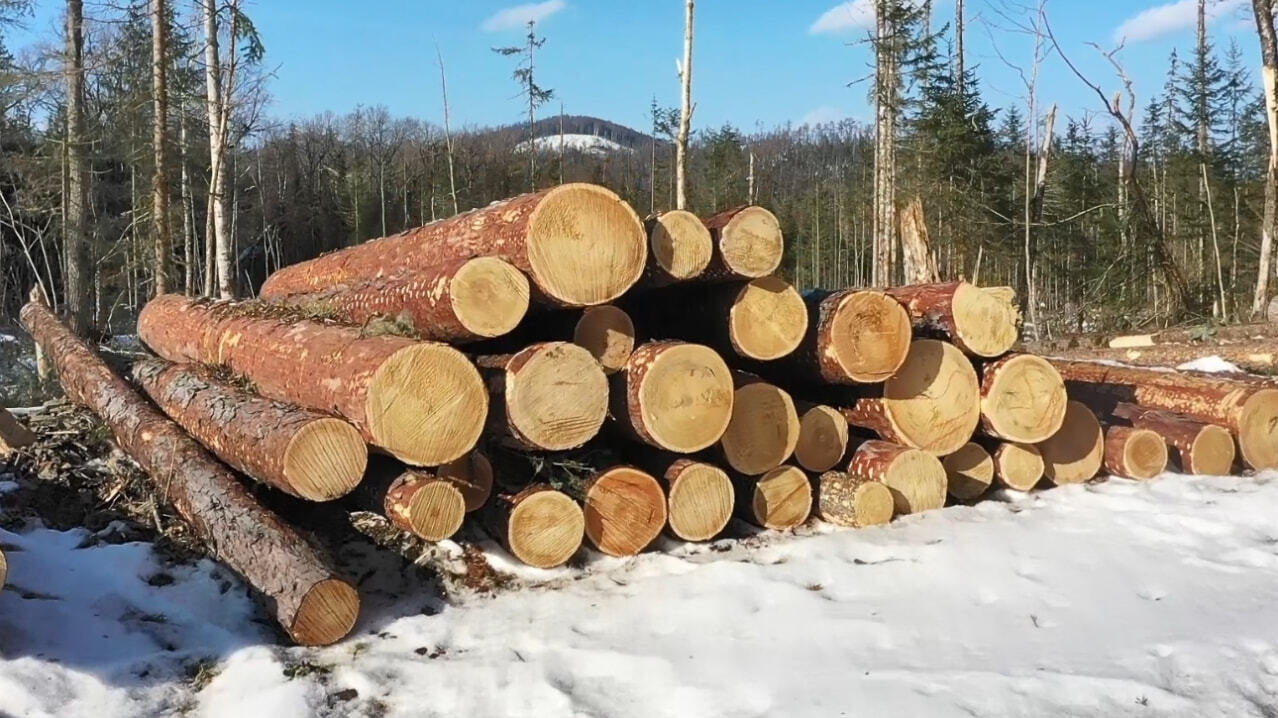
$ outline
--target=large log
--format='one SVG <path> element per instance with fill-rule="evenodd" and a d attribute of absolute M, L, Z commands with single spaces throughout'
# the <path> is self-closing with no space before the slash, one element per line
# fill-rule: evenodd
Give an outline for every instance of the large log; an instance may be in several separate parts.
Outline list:
<path fill-rule="evenodd" d="M 838 471 L 822 472 L 815 482 L 814 513 L 822 520 L 829 523 L 856 528 L 884 524 L 890 521 L 894 512 L 894 499 L 891 491 L 885 484 L 860 476 L 854 476 Z"/>
<path fill-rule="evenodd" d="M 887 293 L 902 302 L 919 329 L 942 333 L 961 350 L 979 357 L 997 357 L 1009 350 L 1017 340 L 1016 313 L 1014 307 L 997 295 L 986 292 L 966 282 L 913 285 L 886 289 Z"/>
<path fill-rule="evenodd" d="M 731 519 L 734 506 L 734 488 L 730 477 L 724 470 L 710 463 L 644 446 L 639 444 L 630 443 L 622 447 L 626 457 L 663 483 L 666 493 L 667 515 L 667 530 L 674 536 L 686 541 L 706 541 L 719 534 Z"/>
<path fill-rule="evenodd" d="M 452 481 L 429 472 L 411 469 L 402 471 L 390 461 L 374 461 L 364 482 L 353 496 L 359 508 L 384 515 L 398 529 L 409 532 L 427 541 L 437 542 L 451 537 L 460 529 L 466 512 L 465 497 Z"/>
<path fill-rule="evenodd" d="M 359 613 L 359 596 L 353 585 L 341 578 L 321 552 L 277 516 L 259 505 L 235 477 L 182 429 L 153 408 L 122 379 L 111 372 L 88 345 L 71 333 L 41 301 L 27 303 L 20 313 L 23 324 L 56 365 L 66 396 L 97 414 L 111 430 L 117 444 L 146 471 L 158 494 L 166 498 L 189 523 L 193 531 L 207 544 L 213 557 L 231 567 L 262 595 L 279 623 L 293 640 L 304 645 L 323 645 L 338 641 L 349 633 Z"/>
<path fill-rule="evenodd" d="M 581 545 L 584 535 L 585 521 L 582 509 L 572 498 L 546 484 L 532 484 L 513 494 L 497 494 L 481 513 L 488 530 L 513 557 L 527 565 L 542 568 L 551 568 L 567 562 Z"/>
<path fill-rule="evenodd" d="M 762 207 L 747 205 L 722 211 L 703 220 L 713 240 L 713 254 L 710 264 L 702 276 L 707 281 L 723 281 L 756 279 L 773 274 L 779 268 L 784 250 L 784 241 L 779 222 L 773 214 Z"/>
<path fill-rule="evenodd" d="M 644 222 L 648 240 L 648 264 L 639 285 L 645 288 L 653 288 L 696 279 L 706 270 L 714 252 L 710 231 L 697 215 L 685 210 L 670 210 L 650 217 Z"/>
<path fill-rule="evenodd" d="M 812 509 L 812 487 L 807 475 L 795 466 L 784 465 L 773 469 L 761 476 L 750 477 L 738 475 L 733 476 L 735 490 L 736 514 L 747 521 L 764 528 L 776 530 L 787 530 L 803 524 L 808 518 Z"/>
<path fill-rule="evenodd" d="M 709 447 L 721 438 L 731 418 L 734 388 L 732 374 L 720 356 L 706 346 L 670 341 L 646 343 L 635 350 L 623 369 L 612 376 L 612 416 L 622 430 L 643 443 L 677 453 L 692 453 Z"/>
<path fill-rule="evenodd" d="M 1073 359 L 1105 360 L 1118 361 L 1137 366 L 1172 367 L 1206 357 L 1217 356 L 1248 371 L 1272 372 L 1278 364 L 1278 350 L 1273 339 L 1262 339 L 1233 343 L 1214 342 L 1210 343 L 1160 344 L 1138 347 L 1075 349 L 1052 352 L 1056 355 Z"/>
<path fill-rule="evenodd" d="M 885 381 L 900 368 L 908 354 L 912 337 L 910 317 L 900 302 L 880 291 L 849 289 L 835 292 L 811 291 L 804 293 L 803 298 L 808 310 L 808 328 L 797 350 L 780 364 L 800 380 L 839 384 L 875 383 Z"/>
<path fill-rule="evenodd" d="M 800 435 L 800 424 L 794 403 L 789 393 L 779 387 L 738 371 L 734 376 L 735 386 L 731 418 L 720 442 L 722 451 L 727 462 L 735 471 L 747 475 L 760 475 L 781 465 L 794 453 Z"/>
<path fill-rule="evenodd" d="M 1222 425 L 1234 432 L 1244 461 L 1255 469 L 1278 467 L 1278 390 L 1227 379 L 1190 375 L 1175 372 L 1056 359 L 1052 362 L 1066 381 L 1070 395 L 1086 401 L 1099 413 L 1108 414 L 1118 402 L 1125 402 L 1176 413 L 1197 421 Z"/>
<path fill-rule="evenodd" d="M 1053 436 L 1037 445 L 1044 463 L 1044 474 L 1048 480 L 1057 485 L 1086 482 L 1096 476 L 1102 466 L 1104 445 L 1103 430 L 1095 414 L 1088 406 L 1072 399 L 1067 405 L 1065 417 L 1061 427 Z"/>
<path fill-rule="evenodd" d="M 0 459 L 14 451 L 32 445 L 36 440 L 36 436 L 24 426 L 6 409 L 0 407 Z"/>
<path fill-rule="evenodd" d="M 1114 410 L 1114 416 L 1130 421 L 1133 426 L 1153 431 L 1177 450 L 1177 466 L 1181 472 L 1202 475 L 1227 475 L 1231 473 L 1236 455 L 1235 442 L 1228 430 L 1218 425 L 1196 422 L 1171 413 L 1144 408 L 1130 403 L 1119 403 Z"/>
<path fill-rule="evenodd" d="M 555 451 L 580 447 L 597 434 L 607 415 L 609 398 L 608 380 L 600 366 L 586 349 L 566 342 L 546 342 L 532 345 L 515 354 L 477 357 L 476 363 L 483 370 L 494 405 L 490 423 L 503 435 L 522 448 Z"/>
<path fill-rule="evenodd" d="M 308 294 L 294 294 L 272 299 L 273 303 L 293 306 L 349 324 L 362 325 L 381 319 L 393 320 L 422 339 L 450 342 L 468 342 L 505 335 L 514 329 L 526 314 L 529 304 L 529 284 L 523 274 L 509 263 L 494 257 L 476 257 L 457 260 L 399 275 L 377 277 L 348 285 L 340 285 Z"/>
<path fill-rule="evenodd" d="M 134 363 L 132 373 L 135 380 L 160 409 L 225 463 L 253 479 L 291 495 L 311 501 L 329 501 L 348 494 L 361 482 L 367 463 L 367 448 L 358 431 L 341 419 L 261 397 L 219 379 L 211 370 L 197 365 L 177 365 L 157 358 Z"/>
<path fill-rule="evenodd" d="M 826 471 L 837 465 L 845 455 L 849 444 L 849 429 L 847 421 L 837 409 L 823 404 L 806 404 L 797 407 L 800 411 L 798 438 L 794 450 L 795 461 L 804 469 L 818 473 Z"/>
<path fill-rule="evenodd" d="M 982 366 L 981 399 L 981 423 L 986 434 L 997 438 L 1023 443 L 1037 443 L 1050 437 L 1059 429 L 1063 421 L 1068 398 L 1063 380 L 1049 362 L 1040 357 L 1028 354 L 1009 354 Z"/>
<path fill-rule="evenodd" d="M 613 466 L 598 472 L 585 481 L 579 492 L 584 511 L 586 539 L 600 552 L 613 556 L 635 556 L 655 540 L 667 523 L 667 506 L 665 492 L 654 477 L 632 466 Z"/>
<path fill-rule="evenodd" d="M 473 448 L 483 428 L 488 408 L 488 397 L 478 371 L 464 355 L 447 345 L 389 336 L 362 336 L 358 329 L 303 320 L 281 314 L 281 310 L 254 303 L 213 302 L 166 294 L 149 301 L 137 319 L 140 338 L 159 355 L 171 361 L 221 364 L 250 381 L 261 396 L 319 411 L 335 413 L 351 422 L 369 442 L 409 464 L 431 466 L 453 461 Z"/>
<path fill-rule="evenodd" d="M 638 280 L 646 264 L 647 250 L 642 224 L 632 208 L 611 191 L 595 185 L 572 183 L 508 199 L 449 218 L 283 268 L 268 277 L 261 291 L 263 298 L 310 292 L 439 265 L 445 262 L 477 256 L 498 256 L 527 274 L 543 299 L 564 306 L 585 306 L 606 303 L 620 296 Z"/>
<path fill-rule="evenodd" d="M 848 475 L 882 483 L 891 490 L 896 514 L 904 515 L 943 507 L 947 496 L 947 473 L 939 459 L 924 451 L 880 440 L 870 440 L 861 444 L 853 454 L 847 469 Z"/>
<path fill-rule="evenodd" d="M 887 441 L 922 449 L 939 456 L 953 453 L 969 441 L 980 419 L 979 385 L 976 373 L 967 357 L 948 342 L 924 339 L 912 342 L 909 354 L 899 370 L 883 384 L 880 395 L 859 398 L 852 407 L 842 410 L 850 425 L 871 430 Z"/>
<path fill-rule="evenodd" d="M 1150 430 L 1124 426 L 1109 426 L 1105 433 L 1104 466 L 1107 472 L 1112 475 L 1132 479 L 1143 480 L 1153 478 L 1165 470 L 1168 462 L 1167 446 L 1162 437 Z"/>
<path fill-rule="evenodd" d="M 957 501 L 972 501 L 983 495 L 993 483 L 995 470 L 994 461 L 989 452 L 978 443 L 969 442 L 954 453 L 943 457 L 941 461 L 947 476 L 947 493 Z"/>
<path fill-rule="evenodd" d="M 1042 479 L 1045 473 L 1046 465 L 1041 450 L 1035 445 L 1001 441 L 991 441 L 994 472 L 995 479 L 1001 487 L 1020 492 L 1027 492 L 1033 489 Z M 1062 473 L 1058 465 L 1057 476 Z M 1068 483 L 1066 480 L 1057 483 Z"/>

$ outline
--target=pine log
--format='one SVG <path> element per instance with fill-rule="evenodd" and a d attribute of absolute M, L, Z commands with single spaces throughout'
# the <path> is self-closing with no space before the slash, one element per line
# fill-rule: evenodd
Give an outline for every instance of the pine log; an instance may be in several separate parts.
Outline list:
<path fill-rule="evenodd" d="M 0 407 L 0 459 L 17 450 L 32 445 L 36 440 L 36 435 L 24 426 L 6 409 Z"/>
<path fill-rule="evenodd" d="M 297 307 L 349 324 L 365 325 L 376 320 L 389 319 L 412 331 L 417 338 L 455 343 L 475 341 L 505 335 L 518 325 L 528 311 L 530 290 L 527 278 L 512 265 L 496 257 L 476 257 L 456 260 L 399 275 L 374 277 L 354 284 L 336 286 L 309 294 L 295 294 L 274 298 L 271 303 Z"/>
<path fill-rule="evenodd" d="M 343 420 L 287 404 L 266 399 L 219 379 L 212 371 L 199 365 L 177 365 L 158 358 L 135 362 L 132 373 L 135 380 L 161 410 L 221 460 L 252 479 L 293 496 L 310 501 L 331 501 L 349 493 L 360 483 L 366 467 L 368 452 L 360 433 Z"/>
<path fill-rule="evenodd" d="M 655 288 L 699 278 L 709 265 L 714 251 L 710 231 L 697 215 L 685 210 L 671 210 L 654 215 L 644 222 L 648 240 L 648 264 L 639 285 L 644 288 Z"/>
<path fill-rule="evenodd" d="M 582 509 L 572 498 L 546 484 L 532 484 L 513 494 L 496 494 L 481 513 L 489 531 L 514 558 L 530 566 L 541 568 L 552 568 L 567 562 L 581 545 L 584 537 L 585 521 Z"/>
<path fill-rule="evenodd" d="M 710 447 L 722 437 L 732 416 L 734 384 L 731 372 L 718 354 L 705 346 L 672 341 L 646 343 L 635 350 L 623 369 L 612 376 L 612 417 L 623 431 L 643 443 L 677 453 L 691 453 Z"/>
<path fill-rule="evenodd" d="M 775 530 L 788 530 L 803 524 L 808 518 L 812 509 L 812 488 L 807 476 L 803 471 L 793 466 L 784 465 L 773 469 L 761 476 L 751 477 L 734 475 L 736 514 L 747 521 L 764 528 Z"/>
<path fill-rule="evenodd" d="M 860 476 L 854 476 L 838 471 L 822 472 L 815 482 L 815 514 L 823 521 L 837 525 L 858 528 L 888 523 L 894 514 L 894 500 L 892 492 L 885 484 Z"/>
<path fill-rule="evenodd" d="M 384 515 L 395 527 L 428 541 L 436 542 L 452 537 L 461 527 L 466 511 L 464 495 L 453 482 L 426 471 L 410 469 L 401 471 L 392 461 L 378 460 L 372 463 L 368 475 L 352 497 L 360 509 Z"/>
<path fill-rule="evenodd" d="M 1102 466 L 1104 446 L 1103 430 L 1095 414 L 1088 406 L 1078 401 L 1072 400 L 1067 403 L 1066 413 L 1061 427 L 1053 436 L 1037 445 L 1044 463 L 1044 476 L 1055 485 L 1069 484 L 1086 482 L 1096 476 Z"/>
<path fill-rule="evenodd" d="M 585 521 L 585 535 L 590 544 L 603 553 L 613 556 L 635 556 L 655 540 L 667 523 L 667 499 L 662 487 L 653 476 L 632 466 L 613 466 L 598 472 L 585 482 L 581 492 Z"/>
<path fill-rule="evenodd" d="M 620 447 L 626 458 L 661 482 L 665 488 L 667 508 L 667 529 L 670 534 L 685 541 L 706 541 L 719 534 L 731 519 L 734 507 L 734 489 L 731 478 L 724 470 L 714 464 L 635 443 L 627 442 Z"/>
<path fill-rule="evenodd" d="M 1037 486 L 1044 476 L 1046 467 L 1042 452 L 1037 445 L 1002 441 L 990 440 L 986 447 L 992 447 L 991 454 L 994 466 L 994 476 L 998 485 L 1006 489 L 1022 492 L 1028 492 Z"/>
<path fill-rule="evenodd" d="M 803 298 L 808 311 L 808 328 L 797 350 L 780 363 L 800 380 L 837 384 L 857 384 L 882 382 L 892 376 L 902 365 L 908 354 L 912 337 L 910 319 L 900 302 L 880 291 L 849 289 L 835 292 L 819 291 L 804 292 Z"/>
<path fill-rule="evenodd" d="M 1119 403 L 1114 410 L 1114 416 L 1127 420 L 1136 428 L 1152 430 L 1177 450 L 1176 467 L 1184 473 L 1217 476 L 1230 475 L 1237 454 L 1233 437 L 1225 428 L 1218 425 L 1196 422 L 1171 413 L 1141 407 L 1128 403 Z"/>
<path fill-rule="evenodd" d="M 23 324 L 56 365 L 66 396 L 97 414 L 111 430 L 119 447 L 145 469 L 158 493 L 168 499 L 210 549 L 214 558 L 230 566 L 261 594 L 279 622 L 294 641 L 307 645 L 324 645 L 338 641 L 349 633 L 359 613 L 359 596 L 354 586 L 338 576 L 323 553 L 275 515 L 260 506 L 234 476 L 179 427 L 154 409 L 122 379 L 111 372 L 88 345 L 71 333 L 41 302 L 28 303 L 20 313 Z"/>
<path fill-rule="evenodd" d="M 456 460 L 438 467 L 436 474 L 452 483 L 462 493 L 466 512 L 471 513 L 483 507 L 488 501 L 492 493 L 494 476 L 491 463 L 483 452 L 476 450 Z"/>
<path fill-rule="evenodd" d="M 532 345 L 512 355 L 478 356 L 475 361 L 484 374 L 489 391 L 494 401 L 489 423 L 495 430 L 521 448 L 556 451 L 580 447 L 597 434 L 607 415 L 609 398 L 608 380 L 599 365 L 587 350 L 566 342 L 545 342 Z"/>
<path fill-rule="evenodd" d="M 713 255 L 709 265 L 701 277 L 706 281 L 726 281 L 755 279 L 772 275 L 779 268 L 784 250 L 784 241 L 779 221 L 772 213 L 762 207 L 747 205 L 722 211 L 705 219 L 704 224 L 710 230 L 713 246 Z"/>
<path fill-rule="evenodd" d="M 801 404 L 796 407 L 801 411 L 798 436 L 794 451 L 795 460 L 803 469 L 818 473 L 831 469 L 841 461 L 847 452 L 849 441 L 849 429 L 847 421 L 839 411 L 831 406 L 820 404 Z"/>
<path fill-rule="evenodd" d="M 148 302 L 137 319 L 140 338 L 159 355 L 171 361 L 221 364 L 251 382 L 260 396 L 342 416 L 358 429 L 367 441 L 411 465 L 436 465 L 456 460 L 476 445 L 488 412 L 488 398 L 478 371 L 464 355 L 447 345 L 389 336 L 362 336 L 358 329 L 286 317 L 277 309 L 254 303 L 215 302 L 165 294 Z"/>
<path fill-rule="evenodd" d="M 939 456 L 953 453 L 969 441 L 980 420 L 979 384 L 973 365 L 957 348 L 946 342 L 925 339 L 912 342 L 909 354 L 899 370 L 883 384 L 880 395 L 859 398 L 852 407 L 842 410 L 849 425 L 871 430 L 887 441 L 921 449 Z"/>
<path fill-rule="evenodd" d="M 598 362 L 606 374 L 612 374 L 624 367 L 635 347 L 636 333 L 634 325 L 629 315 L 621 309 L 612 305 L 600 305 L 584 309 L 574 326 L 572 337 L 573 343 L 586 349 Z"/>
<path fill-rule="evenodd" d="M 980 357 L 997 357 L 1008 351 L 1017 340 L 1016 313 L 1011 304 L 966 282 L 913 285 L 886 289 L 887 293 L 903 303 L 912 319 L 916 329 L 942 333 L 964 352 Z"/>
<path fill-rule="evenodd" d="M 1131 479 L 1144 480 L 1153 478 L 1165 470 L 1168 462 L 1167 446 L 1162 437 L 1150 430 L 1124 426 L 1109 426 L 1105 433 L 1104 466 L 1107 472 L 1113 475 Z"/>
<path fill-rule="evenodd" d="M 983 366 L 981 388 L 981 423 L 986 434 L 997 438 L 1023 443 L 1037 443 L 1050 437 L 1059 429 L 1063 421 L 1068 399 L 1064 383 L 1059 374 L 1046 359 L 1030 354 L 1008 354 Z"/>
<path fill-rule="evenodd" d="M 972 501 L 983 495 L 993 483 L 995 470 L 995 463 L 989 452 L 978 443 L 969 442 L 957 451 L 942 458 L 942 464 L 945 469 L 947 478 L 947 493 L 954 499 L 960 501 Z"/>
<path fill-rule="evenodd" d="M 1053 364 L 1066 381 L 1069 394 L 1086 402 L 1097 412 L 1108 415 L 1117 403 L 1126 402 L 1179 414 L 1196 421 L 1222 425 L 1235 434 L 1243 460 L 1255 469 L 1278 468 L 1278 390 L 1231 379 L 1206 377 L 1167 371 L 1054 359 Z"/>
<path fill-rule="evenodd" d="M 1173 367 L 1198 359 L 1215 356 L 1225 360 L 1247 371 L 1272 372 L 1278 364 L 1278 350 L 1273 339 L 1261 339 L 1235 343 L 1214 342 L 1208 343 L 1187 343 L 1183 344 L 1161 343 L 1151 346 L 1107 348 L 1075 349 L 1052 352 L 1056 355 L 1073 359 L 1105 360 L 1116 361 L 1138 366 L 1157 367 Z"/>
<path fill-rule="evenodd" d="M 852 476 L 883 483 L 891 490 L 897 516 L 944 507 L 947 493 L 947 473 L 939 459 L 924 451 L 880 440 L 869 440 L 860 445 L 853 454 L 848 466 L 847 473 Z"/>
<path fill-rule="evenodd" d="M 632 208 L 611 191 L 595 185 L 572 183 L 508 199 L 449 218 L 282 268 L 267 278 L 260 295 L 267 298 L 317 291 L 403 272 L 416 271 L 454 260 L 478 256 L 498 256 L 527 274 L 538 291 L 538 298 L 563 306 L 587 306 L 612 301 L 636 283 L 645 268 L 647 249 L 642 225 Z"/>
<path fill-rule="evenodd" d="M 734 376 L 735 389 L 730 420 L 720 442 L 722 451 L 727 462 L 735 471 L 747 475 L 760 475 L 781 465 L 793 454 L 799 438 L 800 424 L 794 403 L 789 393 L 779 387 L 738 371 Z"/>

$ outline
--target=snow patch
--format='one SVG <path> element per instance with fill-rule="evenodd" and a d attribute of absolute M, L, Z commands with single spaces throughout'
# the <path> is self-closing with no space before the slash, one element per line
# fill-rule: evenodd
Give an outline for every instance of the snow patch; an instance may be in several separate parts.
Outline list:
<path fill-rule="evenodd" d="M 1221 357 L 1213 355 L 1214 356 L 1201 357 L 1182 364 L 1176 367 L 1177 370 L 1186 371 L 1196 371 L 1214 373 L 1239 373 L 1244 371 L 1236 365 L 1221 358 Z"/>
<path fill-rule="evenodd" d="M 563 144 L 565 151 L 576 151 L 593 154 L 604 154 L 620 151 L 630 151 L 628 148 L 612 140 L 595 135 L 575 134 L 563 134 Z M 539 153 L 558 152 L 561 144 L 559 134 L 533 138 L 533 143 Z M 516 145 L 516 151 L 522 152 L 528 150 L 529 142 L 526 140 Z"/>

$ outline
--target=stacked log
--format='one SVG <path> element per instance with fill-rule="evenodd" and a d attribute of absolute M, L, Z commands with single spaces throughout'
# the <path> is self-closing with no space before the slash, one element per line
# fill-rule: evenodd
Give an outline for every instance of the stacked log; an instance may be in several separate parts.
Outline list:
<path fill-rule="evenodd" d="M 989 452 L 977 442 L 969 442 L 954 453 L 942 458 L 942 464 L 946 472 L 947 482 L 947 491 L 950 497 L 958 501 L 972 501 L 983 495 L 992 485 L 995 475 L 995 461 Z"/>
<path fill-rule="evenodd" d="M 636 555 L 655 540 L 667 523 L 667 506 L 665 492 L 654 477 L 632 466 L 613 466 L 597 473 L 576 490 L 583 504 L 586 539 L 600 552 L 613 556 L 629 556 Z"/>
<path fill-rule="evenodd" d="M 784 244 L 779 222 L 773 214 L 762 207 L 748 205 L 725 210 L 705 219 L 704 224 L 709 229 L 713 243 L 713 257 L 703 276 L 710 281 L 750 280 L 770 276 L 779 268 L 784 251 Z"/>
<path fill-rule="evenodd" d="M 760 475 L 777 467 L 789 459 L 794 452 L 800 436 L 800 424 L 792 397 L 781 388 L 740 372 L 733 377 L 736 387 L 733 398 L 731 418 L 719 444 L 726 461 L 736 472 L 747 475 Z"/>
<path fill-rule="evenodd" d="M 781 531 L 794 528 L 804 523 L 810 515 L 813 500 L 811 483 L 803 471 L 794 466 L 782 465 L 756 477 L 737 475 L 733 477 L 736 497 L 736 514 L 748 522 L 763 528 Z"/>
<path fill-rule="evenodd" d="M 798 434 L 794 450 L 794 457 L 799 466 L 808 471 L 818 473 L 824 472 L 833 468 L 842 460 L 847 451 L 850 437 L 848 424 L 842 413 L 833 407 L 822 404 L 805 404 L 798 407 L 801 411 Z"/>
<path fill-rule="evenodd" d="M 1231 472 L 1236 455 L 1235 445 L 1232 435 L 1221 426 L 1192 421 L 1171 413 L 1148 409 L 1127 403 L 1121 403 L 1114 409 L 1114 416 L 1131 422 L 1135 428 L 1152 430 L 1177 450 L 1177 466 L 1183 473 L 1206 475 L 1226 475 Z"/>
<path fill-rule="evenodd" d="M 924 284 L 893 288 L 885 290 L 904 305 L 918 329 L 943 335 L 963 351 L 978 357 L 995 358 L 1010 350 L 1016 340 L 1016 313 L 1014 307 L 1000 296 L 986 292 L 966 282 L 953 282 L 940 284 Z"/>
<path fill-rule="evenodd" d="M 584 538 L 585 522 L 583 511 L 579 504 L 566 494 L 556 490 L 548 484 L 531 484 L 512 494 L 498 493 L 482 513 L 487 528 L 509 553 L 522 563 L 539 568 L 552 568 L 567 562 L 580 547 Z"/>
<path fill-rule="evenodd" d="M 1103 429 L 1095 414 L 1088 406 L 1080 402 L 1072 400 L 1068 402 L 1061 428 L 1051 437 L 1037 445 L 1044 464 L 1044 476 L 1055 485 L 1086 482 L 1096 476 L 1102 466 L 1104 447 Z"/>
<path fill-rule="evenodd" d="M 666 341 L 646 343 L 635 350 L 622 370 L 613 375 L 612 416 L 623 430 L 637 440 L 654 447 L 677 453 L 691 453 L 705 449 L 721 439 L 731 419 L 734 388 L 732 374 L 720 356 L 708 347 L 681 342 Z"/>
<path fill-rule="evenodd" d="M 1140 480 L 1153 478 L 1165 470 L 1168 460 L 1167 446 L 1159 435 L 1149 430 L 1123 426 L 1111 426 L 1106 431 L 1104 443 L 1104 466 L 1111 475 Z"/>
<path fill-rule="evenodd" d="M 1023 443 L 1035 443 L 1046 440 L 1060 428 L 1066 411 L 1067 395 L 1063 380 L 1049 362 L 1040 357 L 1027 354 L 1009 354 L 982 366 L 981 399 L 981 423 L 985 434 L 996 438 Z"/>
<path fill-rule="evenodd" d="M 452 537 L 461 527 L 466 511 L 466 503 L 463 493 L 454 482 L 425 471 L 411 469 L 400 471 L 388 466 L 382 465 L 371 471 L 356 493 L 358 508 L 383 515 L 397 528 L 428 541 L 439 541 Z"/>
<path fill-rule="evenodd" d="M 883 483 L 864 477 L 836 471 L 822 472 L 815 483 L 815 513 L 823 521 L 837 525 L 858 528 L 883 524 L 891 520 L 894 512 L 894 499 L 891 490 Z"/>
<path fill-rule="evenodd" d="M 1042 451 L 1037 445 L 1009 442 L 996 442 L 991 456 L 994 466 L 994 478 L 1001 487 L 1018 492 L 1027 492 L 1035 488 L 1045 475 L 1046 465 Z M 1056 460 L 1053 476 L 1062 478 L 1052 480 L 1056 483 L 1076 483 L 1079 477 L 1087 473 L 1086 461 L 1074 468 L 1078 476 L 1070 477 L 1070 468 L 1063 465 L 1063 447 L 1053 445 L 1056 453 L 1052 454 Z M 1067 437 L 1063 435 L 1062 442 Z"/>
<path fill-rule="evenodd" d="M 936 457 L 924 451 L 879 440 L 869 440 L 860 445 L 854 453 L 847 468 L 848 475 L 882 483 L 890 489 L 894 501 L 895 513 L 903 515 L 944 507 L 947 491 L 947 476 L 945 468 Z"/>
<path fill-rule="evenodd" d="M 486 356 L 477 358 L 476 362 L 486 376 L 489 392 L 494 399 L 490 423 L 497 427 L 494 431 L 521 447 L 536 450 L 554 451 L 571 449 L 583 445 L 597 434 L 607 415 L 609 391 L 607 378 L 599 364 L 586 349 L 566 342 L 545 342 L 531 345 L 512 355 Z"/>
<path fill-rule="evenodd" d="M 493 469 L 490 461 L 483 452 L 476 450 L 452 462 L 439 466 L 436 472 L 439 477 L 452 483 L 462 494 L 466 513 L 472 513 L 483 507 L 488 501 L 492 493 L 494 481 Z"/>
<path fill-rule="evenodd" d="M 803 381 L 836 384 L 865 384 L 885 381 L 898 371 L 908 355 L 912 336 L 909 316 L 900 302 L 883 292 L 868 290 L 844 290 L 834 292 L 812 291 L 805 294 L 803 299 L 808 310 L 807 331 L 794 354 L 782 361 L 784 369 Z"/>
<path fill-rule="evenodd" d="M 699 278 L 708 267 L 714 253 L 714 245 L 709 228 L 694 214 L 685 210 L 672 210 L 649 217 L 644 223 L 648 239 L 648 264 L 640 283 L 643 288 L 656 288 Z"/>
<path fill-rule="evenodd" d="M 712 463 L 657 450 L 651 450 L 640 447 L 628 447 L 629 456 L 639 465 L 662 483 L 666 494 L 667 529 L 673 536 L 686 541 L 706 541 L 719 534 L 731 520 L 734 504 L 734 489 L 731 479 L 726 471 Z"/>

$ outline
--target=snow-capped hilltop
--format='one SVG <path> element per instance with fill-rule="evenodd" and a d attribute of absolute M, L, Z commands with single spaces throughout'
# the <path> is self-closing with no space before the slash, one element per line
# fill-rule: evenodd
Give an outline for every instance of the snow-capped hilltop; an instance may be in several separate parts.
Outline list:
<path fill-rule="evenodd" d="M 631 149 L 609 139 L 595 135 L 565 133 L 561 136 L 557 134 L 537 137 L 531 141 L 539 153 L 549 153 L 558 152 L 561 147 L 566 151 L 573 151 L 594 154 L 604 154 L 620 151 L 631 151 Z M 526 140 L 516 145 L 516 151 L 522 152 L 527 150 L 530 142 Z"/>
<path fill-rule="evenodd" d="M 580 115 L 553 115 L 541 118 L 532 125 L 532 134 L 537 151 L 545 153 L 558 153 L 560 146 L 560 135 L 563 134 L 565 151 L 599 155 L 620 151 L 633 151 L 647 148 L 652 141 L 652 136 L 626 126 L 597 117 Z M 518 152 L 526 150 L 529 142 L 529 128 L 527 124 L 513 124 L 491 130 L 489 134 L 498 139 L 513 144 Z"/>

